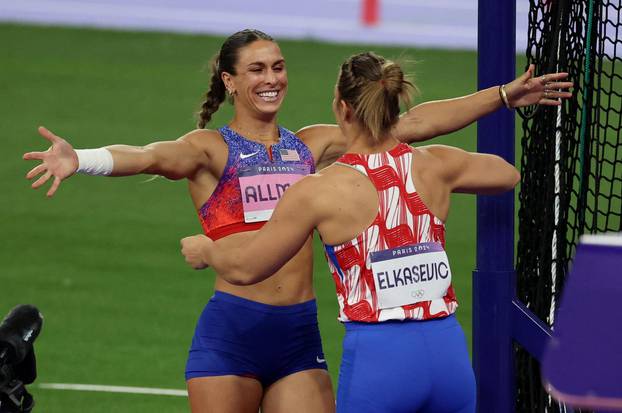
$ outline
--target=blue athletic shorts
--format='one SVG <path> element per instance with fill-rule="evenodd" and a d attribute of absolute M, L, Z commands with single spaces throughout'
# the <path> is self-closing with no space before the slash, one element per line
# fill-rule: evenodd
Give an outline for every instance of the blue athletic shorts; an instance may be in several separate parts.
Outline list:
<path fill-rule="evenodd" d="M 231 375 L 256 378 L 265 387 L 290 374 L 309 369 L 328 369 L 324 357 L 317 320 L 317 309 L 315 300 L 289 306 L 273 306 L 252 301 L 222 292 L 216 291 L 205 307 L 198 322 L 192 342 L 186 367 L 186 380 L 197 377 Z"/>
<path fill-rule="evenodd" d="M 343 344 L 343 354 L 338 386 L 337 413 L 363 413 L 367 412 L 400 413 L 474 413 L 476 399 L 474 374 L 470 362 L 464 334 L 454 315 L 445 318 L 426 321 L 392 321 L 372 324 L 368 323 L 349 322 L 345 323 L 346 332 Z"/>

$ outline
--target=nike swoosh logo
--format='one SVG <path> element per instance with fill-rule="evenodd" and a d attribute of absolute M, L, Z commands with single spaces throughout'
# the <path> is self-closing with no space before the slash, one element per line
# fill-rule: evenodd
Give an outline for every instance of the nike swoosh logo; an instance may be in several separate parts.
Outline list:
<path fill-rule="evenodd" d="M 253 153 L 247 154 L 241 153 L 240 156 L 241 159 L 245 159 L 253 156 L 257 154 L 258 152 L 258 151 Z"/>
<path fill-rule="evenodd" d="M 325 363 L 326 361 L 325 359 L 321 358 L 318 356 L 316 356 L 316 362 L 319 363 Z"/>

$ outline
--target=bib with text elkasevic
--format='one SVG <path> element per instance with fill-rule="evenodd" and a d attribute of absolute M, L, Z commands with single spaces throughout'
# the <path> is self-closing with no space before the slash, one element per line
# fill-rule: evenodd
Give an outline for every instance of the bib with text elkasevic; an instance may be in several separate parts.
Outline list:
<path fill-rule="evenodd" d="M 441 244 L 431 242 L 416 244 L 370 253 L 371 264 L 378 300 L 378 307 L 381 309 L 397 307 L 440 298 L 444 297 L 451 283 L 451 272 L 447 256 Z"/>
<path fill-rule="evenodd" d="M 241 169 L 238 174 L 244 213 L 244 219 L 246 223 L 265 221 L 269 220 L 278 201 L 282 196 L 286 189 L 299 180 L 310 173 L 310 166 L 303 164 L 263 164 L 248 167 Z"/>

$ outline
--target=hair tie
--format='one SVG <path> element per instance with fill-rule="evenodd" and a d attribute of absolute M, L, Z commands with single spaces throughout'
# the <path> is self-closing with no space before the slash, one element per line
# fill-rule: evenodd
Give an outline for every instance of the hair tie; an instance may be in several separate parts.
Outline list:
<path fill-rule="evenodd" d="M 384 86 L 385 88 L 385 81 L 384 79 L 380 79 L 379 82 L 383 88 Z"/>

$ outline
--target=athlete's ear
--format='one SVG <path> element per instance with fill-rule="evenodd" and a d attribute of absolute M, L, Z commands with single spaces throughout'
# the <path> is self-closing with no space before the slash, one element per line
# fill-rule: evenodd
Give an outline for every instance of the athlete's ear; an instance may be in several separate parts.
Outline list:
<path fill-rule="evenodd" d="M 235 88 L 233 77 L 230 73 L 226 72 L 222 72 L 221 77 L 222 80 L 229 94 L 230 95 L 235 94 L 236 89 Z"/>
<path fill-rule="evenodd" d="M 344 100 L 340 99 L 339 102 L 339 108 L 344 120 L 348 122 L 352 122 L 354 113 L 353 108 Z"/>
<path fill-rule="evenodd" d="M 345 120 L 345 111 L 344 113 L 345 105 L 344 107 L 345 102 L 341 99 L 339 99 L 336 95 L 332 103 L 332 107 L 335 118 L 338 124 L 342 124 L 340 123 Z"/>

